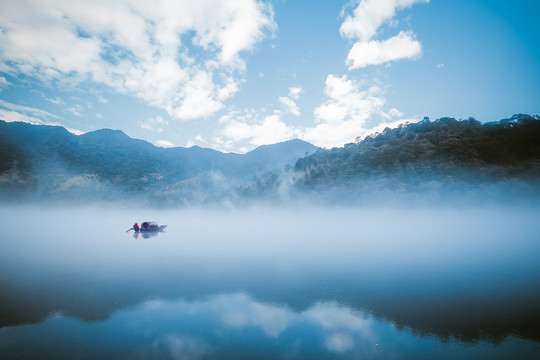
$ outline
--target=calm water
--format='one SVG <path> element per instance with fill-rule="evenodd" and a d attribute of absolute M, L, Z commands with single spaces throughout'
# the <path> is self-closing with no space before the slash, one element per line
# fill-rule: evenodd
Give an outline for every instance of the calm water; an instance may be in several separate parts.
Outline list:
<path fill-rule="evenodd" d="M 279 209 L 162 211 L 106 208 L 66 209 L 17 207 L 0 209 L 4 225 L 0 243 L 0 359 L 34 358 L 127 359 L 282 359 L 457 359 L 539 359 L 540 355 L 540 210 L 525 208 L 421 209 Z M 165 233 L 146 238 L 125 232 L 134 221 L 154 220 L 168 226 Z"/>

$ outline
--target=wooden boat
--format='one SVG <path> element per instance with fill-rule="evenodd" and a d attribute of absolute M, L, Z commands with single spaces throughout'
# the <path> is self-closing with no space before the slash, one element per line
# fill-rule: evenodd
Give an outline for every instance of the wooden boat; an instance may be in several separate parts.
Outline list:
<path fill-rule="evenodd" d="M 168 225 L 158 225 L 156 222 L 152 221 L 146 221 L 148 222 L 143 222 L 140 227 L 135 227 L 135 226 L 128 230 L 133 230 L 136 232 L 160 232 L 164 230 L 167 226 Z"/>

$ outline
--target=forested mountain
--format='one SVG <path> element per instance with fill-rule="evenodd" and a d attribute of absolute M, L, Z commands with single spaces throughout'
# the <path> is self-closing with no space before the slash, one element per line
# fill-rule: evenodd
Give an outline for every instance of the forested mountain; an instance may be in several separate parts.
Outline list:
<path fill-rule="evenodd" d="M 341 147 L 325 150 L 299 140 L 260 147 L 246 154 L 228 154 L 206 148 L 158 148 L 147 142 L 131 138 L 117 130 L 101 130 L 77 136 L 60 127 L 0 122 L 0 196 L 5 199 L 19 199 L 26 196 L 32 199 L 106 200 L 131 199 L 173 205 L 266 199 L 318 198 L 327 201 L 341 201 L 354 202 L 413 195 L 444 197 L 490 196 L 503 188 L 505 196 L 524 195 L 540 196 L 540 117 L 520 114 L 498 122 L 482 123 L 471 118 L 467 120 L 444 118 L 405 124 Z"/>
<path fill-rule="evenodd" d="M 433 121 L 426 118 L 422 122 L 405 124 L 393 129 L 388 128 L 381 132 L 338 148 L 318 151 L 297 161 L 294 167 L 285 174 L 272 173 L 260 178 L 245 192 L 252 194 L 278 192 L 286 188 L 297 196 L 306 195 L 350 201 L 373 200 L 411 195 L 416 196 L 426 195 L 440 197 L 468 196 L 472 194 L 482 196 L 540 195 L 540 117 L 518 114 L 509 119 L 483 124 L 471 118 L 461 121 L 451 118 L 443 118 Z"/>
<path fill-rule="evenodd" d="M 197 147 L 185 148 L 159 148 L 145 141 L 130 138 L 121 131 L 104 129 L 76 136 L 61 127 L 32 125 L 25 123 L 7 123 L 0 120 L 0 193 L 4 198 L 25 196 L 50 198 L 111 199 L 127 197 L 145 199 L 151 196 L 154 200 L 174 203 L 211 201 L 225 197 L 237 186 L 248 181 L 254 176 L 273 170 L 279 170 L 288 164 L 294 164 L 297 159 L 316 150 L 315 146 L 301 140 L 293 140 L 283 143 L 260 147 L 246 154 L 223 153 L 215 150 Z"/>
<path fill-rule="evenodd" d="M 320 151 L 299 160 L 296 164 L 294 170 L 303 175 L 303 182 L 307 184 L 328 181 L 333 178 L 362 177 L 399 172 L 426 173 L 442 176 L 464 175 L 472 172 L 476 175 L 485 174 L 499 179 L 517 177 L 540 178 L 540 118 L 526 115 L 515 115 L 510 119 L 506 119 L 499 122 L 483 124 L 473 119 L 459 121 L 452 118 L 441 118 L 431 123 L 427 118 L 418 123 L 406 124 L 394 129 L 385 129 L 382 133 L 370 136 L 361 141 L 330 150 Z"/>

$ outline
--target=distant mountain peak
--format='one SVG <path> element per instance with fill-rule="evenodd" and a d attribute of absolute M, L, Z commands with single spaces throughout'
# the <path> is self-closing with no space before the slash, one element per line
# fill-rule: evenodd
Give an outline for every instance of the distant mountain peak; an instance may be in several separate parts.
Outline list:
<path fill-rule="evenodd" d="M 129 136 L 124 133 L 124 132 L 120 130 L 112 129 L 104 128 L 106 129 L 101 129 L 90 132 L 80 135 L 82 137 L 91 137 L 95 138 L 100 137 L 112 137 L 125 138 L 129 138 Z"/>
<path fill-rule="evenodd" d="M 254 149 L 246 154 L 268 151 L 272 151 L 274 149 L 278 149 L 282 151 L 288 151 L 294 149 L 295 151 L 299 149 L 306 149 L 304 150 L 310 153 L 318 149 L 315 145 L 297 138 L 285 141 L 273 144 L 262 145 Z"/>

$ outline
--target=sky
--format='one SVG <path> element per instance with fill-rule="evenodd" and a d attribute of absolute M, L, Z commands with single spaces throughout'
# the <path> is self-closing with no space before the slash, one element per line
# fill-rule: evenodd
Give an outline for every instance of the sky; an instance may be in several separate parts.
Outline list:
<path fill-rule="evenodd" d="M 298 138 L 324 148 L 338 147 L 389 127 L 430 117 L 475 118 L 483 122 L 497 121 L 517 113 L 540 115 L 540 29 L 537 25 L 540 3 L 535 0 L 327 0 L 323 1 L 301 0 L 114 0 L 0 0 L 0 120 L 62 126 L 76 134 L 107 128 L 123 130 L 127 135 L 164 147 L 197 145 L 227 152 L 245 153 L 259 146 Z"/>

